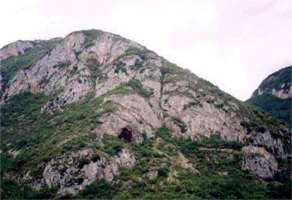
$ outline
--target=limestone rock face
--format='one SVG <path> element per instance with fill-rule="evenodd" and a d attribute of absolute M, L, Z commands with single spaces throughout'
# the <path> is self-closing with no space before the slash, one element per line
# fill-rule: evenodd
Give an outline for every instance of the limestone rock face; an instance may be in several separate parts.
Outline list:
<path fill-rule="evenodd" d="M 242 164 L 242 168 L 250 171 L 256 175 L 262 178 L 268 179 L 273 177 L 277 172 L 278 168 L 278 164 L 277 161 L 273 155 L 265 150 L 265 149 L 261 147 L 247 146 L 242 149 L 244 155 L 244 159 Z"/>
<path fill-rule="evenodd" d="M 227 113 L 223 110 L 217 108 L 213 105 L 206 102 L 199 103 L 201 105 L 196 105 L 191 98 L 184 96 L 166 96 L 162 99 L 164 102 L 163 107 L 167 114 L 172 117 L 174 121 L 172 126 L 180 126 L 180 129 L 185 125 L 185 134 L 193 138 L 204 136 L 208 137 L 213 134 L 218 133 L 223 137 L 229 140 L 239 141 L 243 141 L 245 134 L 243 129 L 238 122 L 239 117 L 236 113 L 231 111 Z M 179 135 L 182 130 L 177 130 Z M 179 122 L 175 119 L 180 119 L 181 121 Z"/>
<path fill-rule="evenodd" d="M 278 90 L 274 89 L 272 90 L 272 94 L 277 97 L 283 99 L 292 98 L 292 85 L 286 89 L 282 89 Z M 283 87 L 285 87 L 284 84 Z"/>
<path fill-rule="evenodd" d="M 1 49 L 0 52 L 0 60 L 3 60 L 8 58 L 12 56 L 17 56 L 23 54 L 26 49 L 33 47 L 33 43 L 29 41 L 16 41 L 16 42 L 9 44 Z"/>
<path fill-rule="evenodd" d="M 233 142 L 240 145 L 243 156 L 242 168 L 264 179 L 273 178 L 279 171 L 279 160 L 287 158 L 290 146 L 287 139 L 291 135 L 290 131 L 280 125 L 270 124 L 246 105 L 225 93 L 215 86 L 193 74 L 189 71 L 178 67 L 141 45 L 117 35 L 96 30 L 74 32 L 62 39 L 58 39 L 54 46 L 48 49 L 37 59 L 28 62 L 26 57 L 27 49 L 33 49 L 39 42 L 16 42 L 0 50 L 0 61 L 7 62 L 8 57 L 21 55 L 25 57 L 19 66 L 6 67 L 0 75 L 1 91 L 1 104 L 5 105 L 16 95 L 26 92 L 34 94 L 43 94 L 49 98 L 41 105 L 40 114 L 50 117 L 65 112 L 75 106 L 91 100 L 101 100 L 95 102 L 94 106 L 90 107 L 85 110 L 95 114 L 85 119 L 86 127 L 76 130 L 67 129 L 63 132 L 70 130 L 73 134 L 57 144 L 61 145 L 86 133 L 91 146 L 85 148 L 81 147 L 77 150 L 53 157 L 49 162 L 39 164 L 43 171 L 41 178 L 33 179 L 28 172 L 22 172 L 19 182 L 28 181 L 35 189 L 50 188 L 57 188 L 60 195 L 76 194 L 94 181 L 104 179 L 112 182 L 119 174 L 121 168 L 131 168 L 140 162 L 128 148 L 131 145 L 142 145 L 145 139 L 156 137 L 156 133 L 159 128 L 168 128 L 173 139 L 185 139 L 198 140 L 216 135 L 221 137 L 224 141 Z M 92 146 L 99 148 L 104 138 L 110 135 L 127 142 L 128 147 L 122 149 L 115 155 L 97 152 Z M 195 168 L 183 154 L 179 154 L 173 162 L 179 167 L 195 172 Z M 85 114 L 77 110 L 59 123 L 67 122 L 73 124 L 83 118 Z M 158 176 L 158 169 L 150 169 L 143 175 L 151 180 Z M 174 166 L 169 176 L 169 182 L 176 180 L 176 170 Z M 9 71 L 8 75 L 2 73 Z M 62 126 L 56 122 L 56 126 Z"/>
<path fill-rule="evenodd" d="M 287 155 L 286 154 L 284 150 L 283 144 L 279 138 L 272 138 L 271 134 L 268 132 L 264 132 L 266 133 L 258 134 L 254 134 L 252 137 L 252 144 L 256 146 L 263 146 L 271 150 L 272 153 L 277 157 L 283 159 L 285 159 Z"/>
<path fill-rule="evenodd" d="M 127 167 L 131 168 L 132 167 L 136 164 L 136 160 L 134 155 L 127 149 L 122 149 L 119 153 L 117 157 L 115 159 L 116 163 L 117 161 L 118 166 L 123 167 Z"/>
<path fill-rule="evenodd" d="M 114 95 L 110 97 L 111 101 L 117 105 L 117 111 L 115 112 L 104 115 L 101 119 L 102 124 L 99 129 L 98 134 L 102 134 L 106 133 L 115 135 L 119 134 L 123 127 L 130 126 L 133 130 L 133 141 L 136 143 L 140 143 L 143 141 L 142 136 L 143 132 L 148 133 L 148 137 L 152 137 L 154 133 L 157 128 L 161 127 L 161 122 L 145 99 L 137 95 L 130 95 L 122 96 L 118 95 Z"/>
<path fill-rule="evenodd" d="M 106 158 L 98 154 L 91 149 L 88 149 L 73 153 L 57 159 L 52 159 L 46 166 L 43 172 L 43 179 L 37 182 L 43 182 L 45 183 L 42 187 L 46 186 L 50 188 L 59 188 L 58 193 L 63 196 L 67 194 L 74 195 L 76 194 L 94 181 L 104 179 L 108 181 L 112 181 L 114 177 L 119 174 L 119 168 L 123 167 L 130 168 L 136 164 L 136 160 L 134 155 L 127 149 L 123 149 L 119 152 L 117 156 L 110 158 Z"/>

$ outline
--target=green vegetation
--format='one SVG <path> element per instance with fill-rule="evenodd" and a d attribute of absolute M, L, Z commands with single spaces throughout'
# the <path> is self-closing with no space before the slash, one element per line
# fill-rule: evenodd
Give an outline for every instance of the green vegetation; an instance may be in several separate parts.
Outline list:
<path fill-rule="evenodd" d="M 113 155 L 117 153 L 118 149 L 125 147 L 130 148 L 135 154 L 139 161 L 135 167 L 131 169 L 123 169 L 118 177 L 111 183 L 102 180 L 94 183 L 76 197 L 78 198 L 98 198 L 121 199 L 135 199 L 139 198 L 148 199 L 249 199 L 289 198 L 289 185 L 276 182 L 267 182 L 259 180 L 255 177 L 247 173 L 240 170 L 241 153 L 235 149 L 235 153 L 229 153 L 218 151 L 203 151 L 198 147 L 219 148 L 234 147 L 228 145 L 220 138 L 216 136 L 195 142 L 190 140 L 176 139 L 170 139 L 170 130 L 165 127 L 161 127 L 157 132 L 157 138 L 148 138 L 143 144 L 135 145 L 130 145 L 113 138 L 107 138 L 105 144 L 112 147 Z M 178 152 L 182 152 L 184 155 L 195 168 L 197 172 L 183 168 L 178 161 Z M 158 177 L 154 179 L 148 179 L 143 175 L 150 170 L 158 170 Z"/>
<path fill-rule="evenodd" d="M 178 118 L 173 118 L 174 123 L 179 127 L 182 133 L 186 133 L 187 131 L 187 127 L 185 123 Z"/>
<path fill-rule="evenodd" d="M 127 49 L 124 54 L 120 57 L 117 59 L 120 59 L 122 57 L 132 55 L 136 55 L 140 57 L 142 61 L 148 60 L 146 59 L 149 58 L 149 54 L 155 54 L 155 53 L 147 49 L 143 49 L 135 48 L 132 47 L 132 48 Z M 136 62 L 135 67 L 139 68 L 142 67 L 141 63 L 137 63 Z"/>
<path fill-rule="evenodd" d="M 210 82 L 206 80 L 199 78 L 198 81 L 198 85 L 195 87 L 202 88 L 204 92 L 203 96 L 204 95 L 210 95 L 217 98 L 212 101 L 209 100 L 209 103 L 215 104 L 213 105 L 218 108 L 223 108 L 224 105 L 228 105 L 228 102 L 234 102 L 239 104 L 240 102 L 240 101 L 234 98 L 234 97 L 227 93 L 221 90 L 216 86 Z M 219 98 L 219 103 L 218 101 Z"/>
<path fill-rule="evenodd" d="M 56 190 L 54 189 L 49 189 L 37 191 L 35 191 L 28 187 L 22 187 L 18 185 L 15 181 L 3 179 L 1 177 L 1 199 L 46 199 L 51 199 L 55 196 Z"/>
<path fill-rule="evenodd" d="M 193 149 L 198 147 L 215 148 L 219 149 L 222 148 L 228 148 L 237 150 L 242 148 L 242 144 L 239 143 L 234 141 L 227 141 L 221 138 L 221 136 L 217 134 L 211 135 L 210 137 L 206 137 L 199 139 L 193 141 L 189 139 L 172 139 L 170 135 L 170 131 L 167 127 L 163 126 L 162 127 L 158 129 L 156 133 L 157 137 L 159 137 L 170 143 L 174 144 L 179 147 L 182 152 L 187 153 L 189 149 Z"/>
<path fill-rule="evenodd" d="M 129 94 L 134 91 L 126 84 L 128 83 L 123 83 L 125 84 L 121 84 L 117 87 L 107 93 L 107 95 L 118 94 Z"/>
<path fill-rule="evenodd" d="M 263 89 L 265 91 L 272 91 L 272 89 L 277 89 L 275 90 L 284 89 L 288 89 L 286 88 L 281 88 L 282 84 L 287 84 L 289 88 L 289 83 L 291 86 L 291 82 L 292 66 L 288 66 L 270 75 L 260 84 L 259 88 Z"/>
<path fill-rule="evenodd" d="M 114 108 L 110 102 L 104 102 L 103 98 L 93 99 L 89 97 L 82 102 L 67 107 L 64 112 L 51 115 L 47 115 L 39 113 L 41 106 L 49 99 L 42 95 L 33 95 L 29 93 L 23 93 L 12 98 L 10 102 L 2 107 L 1 114 L 2 139 L 1 148 L 1 173 L 28 169 L 32 170 L 32 175 L 36 177 L 41 176 L 42 169 L 37 168 L 39 163 L 70 151 L 74 151 L 89 147 L 96 149 L 108 156 L 114 156 L 123 148 L 128 148 L 134 153 L 138 162 L 133 169 L 122 169 L 121 174 L 110 183 L 103 180 L 94 182 L 75 198 L 91 198 L 130 199 L 136 198 L 155 199 L 172 199 L 176 198 L 185 199 L 204 199 L 208 198 L 245 199 L 289 198 L 289 184 L 261 181 L 247 173 L 240 170 L 241 154 L 239 150 L 240 144 L 225 141 L 217 135 L 195 141 L 184 139 L 172 139 L 170 130 L 164 126 L 158 129 L 154 138 L 146 138 L 142 144 L 131 144 L 115 137 L 106 135 L 103 139 L 102 144 L 96 142 L 95 137 L 91 132 L 99 122 L 98 118 L 102 113 L 113 111 Z M 46 190 L 37 192 L 8 180 L 2 180 L 2 197 L 16 199 L 52 198 L 55 194 L 55 190 Z M 179 155 L 180 151 L 193 167 L 195 171 L 185 168 Z M 152 180 L 143 176 L 150 170 L 157 170 L 159 176 Z M 21 151 L 15 158 L 5 152 L 12 149 Z M 233 149 L 235 153 L 221 152 L 222 147 Z M 80 160 L 80 165 L 87 164 L 88 160 Z"/>
<path fill-rule="evenodd" d="M 53 66 L 53 68 L 57 68 L 60 69 L 65 68 L 71 65 L 71 62 L 68 60 L 61 63 L 56 64 L 58 65 Z"/>
<path fill-rule="evenodd" d="M 13 96 L 7 103 L 2 105 L 0 119 L 1 142 L 0 147 L 1 199 L 56 199 L 56 189 L 35 191 L 28 187 L 6 179 L 16 174 L 24 175 L 28 170 L 34 178 L 41 178 L 46 163 L 53 158 L 84 149 L 91 149 L 97 154 L 91 158 L 83 157 L 75 162 L 80 168 L 92 161 L 97 161 L 103 156 L 107 158 L 113 158 L 124 148 L 129 149 L 135 156 L 137 162 L 133 168 L 122 168 L 119 175 L 111 182 L 103 180 L 95 181 L 74 198 L 79 199 L 200 199 L 261 199 L 282 198 L 291 199 L 291 183 L 285 182 L 278 177 L 278 181 L 265 181 L 241 170 L 242 151 L 242 143 L 227 141 L 217 133 L 205 138 L 197 138 L 194 142 L 190 139 L 185 139 L 186 135 L 181 138 L 173 138 L 171 130 L 164 126 L 157 129 L 154 137 L 148 138 L 145 132 L 143 144 L 135 144 L 113 135 L 105 134 L 100 142 L 96 134 L 101 123 L 100 117 L 106 113 L 114 112 L 116 108 L 111 101 L 106 101 L 108 95 L 117 93 L 124 94 L 137 94 L 148 99 L 154 92 L 146 89 L 139 79 L 132 79 L 122 84 L 100 98 L 91 96 L 63 108 L 62 112 L 57 112 L 53 114 L 42 113 L 41 108 L 53 98 L 40 94 L 23 93 Z M 209 82 L 199 78 L 169 62 L 165 61 L 160 69 L 161 75 L 161 94 L 165 83 L 186 80 L 188 88 L 195 90 L 194 94 L 186 92 L 176 93 L 178 96 L 182 93 L 193 99 L 185 108 L 201 104 L 201 99 L 205 99 L 209 103 L 221 109 L 233 102 L 238 103 L 240 111 L 235 111 L 244 117 L 249 117 L 251 121 L 245 120 L 241 124 L 244 128 L 263 133 L 269 128 L 273 137 L 282 137 L 285 143 L 285 148 L 289 149 L 291 145 L 290 136 L 283 131 L 278 121 L 254 107 L 241 103 Z M 57 42 L 47 41 L 25 51 L 23 55 L 6 59 L 1 64 L 1 70 L 6 86 L 18 70 L 29 68 L 52 49 Z M 130 48 L 114 61 L 115 73 L 127 73 L 126 65 L 121 58 L 125 56 L 134 55 L 135 63 L 128 68 L 138 70 L 147 65 L 147 59 L 153 57 L 153 52 L 136 48 Z M 107 74 L 102 74 L 100 64 L 96 58 L 83 56 L 82 52 L 75 52 L 77 59 L 89 69 L 93 83 L 102 78 Z M 100 32 L 96 30 L 82 31 L 85 35 L 84 48 L 90 48 L 99 36 Z M 187 125 L 179 118 L 170 118 L 177 125 L 182 133 L 187 133 Z M 289 168 L 292 162 L 279 161 L 279 166 Z M 67 61 L 53 67 L 63 68 L 72 64 Z M 41 81 L 41 85 L 47 84 L 51 77 L 44 77 Z M 270 98 L 258 101 L 265 101 L 264 105 L 271 106 Z M 76 64 L 71 73 L 79 72 Z M 278 103 L 275 108 L 281 109 L 284 104 Z M 283 80 L 290 81 L 289 77 L 285 76 Z M 287 117 L 284 112 L 280 114 Z"/>
<path fill-rule="evenodd" d="M 40 114 L 41 108 L 48 99 L 43 95 L 33 95 L 29 93 L 22 93 L 11 98 L 8 104 L 1 107 L 1 149 L 4 153 L 10 150 L 14 151 L 18 151 L 18 155 L 12 160 L 10 166 L 1 165 L 1 169 L 16 171 L 27 169 L 32 170 L 37 176 L 41 171 L 36 167 L 41 162 L 50 160 L 53 157 L 64 154 L 66 152 L 79 150 L 88 147 L 96 147 L 95 137 L 92 130 L 99 124 L 98 118 L 104 113 L 113 111 L 115 109 L 110 102 L 104 102 L 102 98 L 93 99 L 89 98 L 80 103 L 71 105 L 63 112 L 57 113 L 53 115 Z M 1 156 L 1 161 L 9 158 Z"/>
<path fill-rule="evenodd" d="M 227 141 L 223 139 L 222 139 L 220 135 L 212 135 L 208 138 L 203 138 L 200 140 L 198 140 L 198 144 L 201 146 L 212 148 L 227 148 L 236 149 L 240 150 L 242 148 L 242 144 L 239 143 L 234 141 Z"/>
<path fill-rule="evenodd" d="M 102 181 L 97 181 L 88 186 L 88 187 L 77 196 L 73 199 L 97 199 L 95 198 L 102 199 L 111 199 L 118 193 L 120 185 L 116 183 L 110 183 L 104 180 L 100 180 Z"/>
<path fill-rule="evenodd" d="M 171 64 L 173 63 L 166 62 L 160 69 L 161 74 L 160 81 L 160 93 L 163 94 L 163 91 L 164 85 L 167 81 L 167 76 L 171 74 L 173 74 L 178 71 L 175 71 L 181 69 L 175 66 L 177 65 Z M 159 107 L 160 106 L 161 108 L 161 101 L 162 95 L 160 95 Z"/>
<path fill-rule="evenodd" d="M 114 72 L 117 73 L 117 74 L 121 72 L 127 74 L 127 69 L 125 68 L 126 64 L 124 62 L 120 61 L 116 62 L 115 63 L 115 68 Z"/>
<path fill-rule="evenodd" d="M 276 138 L 281 138 L 285 151 L 289 152 L 291 148 L 291 141 L 292 134 L 287 131 L 286 124 L 280 123 L 282 122 L 272 116 L 264 112 L 259 108 L 255 106 L 251 105 L 245 104 L 245 108 L 249 111 L 247 111 L 249 115 L 253 120 L 252 123 L 246 124 L 249 128 L 247 129 L 252 129 L 258 132 L 264 132 L 260 129 L 268 129 L 273 137 Z"/>
<path fill-rule="evenodd" d="M 251 98 L 246 102 L 253 105 L 254 105 L 276 118 L 287 124 L 291 128 L 291 99 L 281 99 L 271 94 L 274 89 L 279 90 L 288 90 L 291 85 L 292 66 L 289 66 L 278 71 L 274 73 L 269 76 L 264 80 L 262 82 L 259 87 L 263 94 L 259 95 L 257 89 Z"/>
<path fill-rule="evenodd" d="M 167 62 L 167 63 L 160 68 L 161 74 L 162 75 L 161 79 L 164 80 L 164 79 L 167 74 L 171 74 L 177 71 L 178 70 L 180 70 L 175 64 Z"/>
<path fill-rule="evenodd" d="M 158 129 L 157 130 L 155 134 L 156 136 L 161 138 L 167 141 L 172 141 L 171 138 L 170 133 L 170 129 L 166 128 L 168 127 L 163 126 Z"/>
<path fill-rule="evenodd" d="M 97 59 L 91 58 L 92 59 L 88 59 L 86 62 L 86 66 L 87 65 L 90 71 L 92 81 L 95 83 L 97 79 L 102 79 L 103 77 L 103 75 L 99 67 L 100 67 Z"/>
<path fill-rule="evenodd" d="M 291 99 L 281 99 L 276 97 L 276 96 L 269 94 L 264 94 L 262 95 L 253 97 L 247 101 L 249 103 L 258 107 L 264 111 L 275 117 L 275 118 L 279 119 L 287 124 L 287 125 L 291 125 L 291 109 L 292 111 L 291 103 Z"/>
<path fill-rule="evenodd" d="M 105 135 L 103 139 L 102 151 L 112 156 L 113 156 L 117 155 L 120 150 L 126 146 L 126 143 L 122 140 L 115 136 Z"/>
<path fill-rule="evenodd" d="M 85 35 L 85 39 L 84 44 L 83 44 L 85 48 L 88 48 L 94 45 L 94 40 L 96 40 L 98 38 L 99 34 L 100 34 L 98 30 L 94 30 L 94 29 L 92 30 L 86 30 L 82 31 Z"/>
<path fill-rule="evenodd" d="M 39 85 L 42 86 L 44 86 L 49 83 L 50 80 L 52 75 L 50 76 L 46 75 L 45 77 L 44 75 L 40 81 Z"/>
<path fill-rule="evenodd" d="M 146 98 L 150 97 L 153 93 L 148 91 L 145 89 L 144 89 L 142 84 L 139 80 L 135 79 L 132 79 L 126 84 L 130 87 L 135 91 L 141 96 Z"/>
<path fill-rule="evenodd" d="M 34 47 L 25 50 L 24 54 L 17 56 L 13 56 L 1 61 L 0 70 L 0 72 L 2 75 L 4 87 L 6 87 L 9 82 L 14 76 L 16 72 L 22 69 L 27 69 L 34 65 L 34 64 L 50 51 L 58 44 L 59 40 L 49 40 L 47 41 L 42 41 L 38 43 L 36 43 Z"/>
<path fill-rule="evenodd" d="M 103 180 L 94 182 L 75 198 L 92 198 L 127 199 L 141 198 L 150 199 L 246 199 L 292 198 L 288 189 L 292 186 L 287 182 L 285 183 L 273 181 L 268 182 L 260 180 L 246 172 L 240 171 L 241 157 L 240 149 L 242 144 L 223 140 L 218 134 L 210 137 L 194 141 L 187 139 L 171 138 L 171 131 L 164 126 L 158 129 L 154 138 L 146 138 L 142 144 L 132 144 L 113 136 L 105 135 L 101 144 L 96 141 L 93 131 L 100 123 L 98 119 L 103 113 L 115 111 L 111 102 L 107 102 L 101 97 L 96 99 L 89 97 L 83 101 L 66 107 L 64 112 L 48 115 L 40 113 L 41 107 L 50 99 L 42 94 L 34 95 L 27 93 L 22 93 L 11 98 L 10 102 L 1 107 L 1 132 L 2 136 L 1 151 L 1 173 L 23 171 L 28 169 L 32 170 L 32 176 L 41 177 L 43 169 L 38 167 L 40 163 L 48 161 L 52 158 L 63 154 L 67 152 L 80 150 L 86 148 L 93 148 L 108 156 L 115 156 L 123 148 L 128 148 L 134 153 L 138 162 L 133 169 L 122 169 L 121 174 L 110 183 Z M 53 198 L 56 190 L 46 190 L 37 192 L 8 180 L 2 180 L 2 197 L 16 199 Z M 111 92 L 127 93 L 134 91 L 145 97 L 149 97 L 139 80 L 133 79 Z M 255 118 L 255 128 L 260 129 L 262 124 L 269 124 L 277 128 L 277 123 L 258 110 L 248 107 L 251 116 Z M 178 153 L 182 153 L 186 160 L 193 166 L 194 170 L 187 169 L 183 167 Z M 155 169 L 159 174 L 156 178 L 151 180 L 145 177 L 145 173 Z M 174 122 L 179 126 L 182 132 L 186 132 L 186 126 L 181 120 L 174 118 Z M 8 153 L 9 149 L 19 153 L 14 157 Z M 88 160 L 80 160 L 80 165 L 87 164 Z M 221 151 L 229 148 L 232 152 Z"/>
<path fill-rule="evenodd" d="M 140 81 L 136 79 L 132 79 L 127 82 L 128 83 L 121 84 L 117 87 L 111 91 L 107 93 L 107 95 L 118 94 L 131 94 L 135 93 L 145 98 L 149 98 L 153 93 L 152 91 L 149 91 L 145 89 Z"/>

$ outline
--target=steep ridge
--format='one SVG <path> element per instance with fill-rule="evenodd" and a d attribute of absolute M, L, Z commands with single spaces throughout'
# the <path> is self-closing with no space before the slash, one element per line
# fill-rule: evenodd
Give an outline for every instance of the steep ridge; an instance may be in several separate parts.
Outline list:
<path fill-rule="evenodd" d="M 176 198 L 180 197 L 223 198 L 246 198 L 287 197 L 291 177 L 288 158 L 291 150 L 291 133 L 287 127 L 270 117 L 225 93 L 210 83 L 164 59 L 141 45 L 117 35 L 97 30 L 76 31 L 65 37 L 46 41 L 20 41 L 7 45 L 0 50 L 1 68 L 1 173 L 3 179 L 2 190 L 5 198 L 16 188 L 32 188 L 34 196 L 28 198 L 44 198 L 71 195 L 79 197 L 91 197 L 95 195 L 106 198 L 133 198 L 142 197 L 157 198 L 161 197 Z M 239 191 L 225 192 L 237 181 L 243 181 L 247 184 Z M 140 187 L 149 182 L 155 187 L 147 186 L 148 190 L 142 192 Z M 210 184 L 219 184 L 216 191 L 209 191 Z M 24 192 L 17 194 L 22 198 L 28 195 Z M 174 193 L 179 184 L 181 192 Z M 183 180 L 186 175 L 191 180 Z"/>
<path fill-rule="evenodd" d="M 291 116 L 292 106 L 291 102 L 292 96 L 292 81 L 291 83 L 292 75 L 292 66 L 288 66 L 273 73 L 263 80 L 259 87 L 254 92 L 251 98 L 247 102 L 256 106 L 271 114 L 273 116 L 286 123 L 291 127 Z"/>

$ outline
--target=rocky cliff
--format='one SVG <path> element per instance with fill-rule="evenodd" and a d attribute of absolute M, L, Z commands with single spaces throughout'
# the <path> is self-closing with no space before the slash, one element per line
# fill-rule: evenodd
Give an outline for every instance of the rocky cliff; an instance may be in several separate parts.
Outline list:
<path fill-rule="evenodd" d="M 288 196 L 287 187 L 291 178 L 289 160 L 291 145 L 291 133 L 288 128 L 257 110 L 223 92 L 219 88 L 170 62 L 139 44 L 114 34 L 96 30 L 76 31 L 63 38 L 58 38 L 46 41 L 18 41 L 0 49 L 1 71 L 1 167 L 2 183 L 1 194 L 7 198 L 11 196 L 15 188 L 24 192 L 15 194 L 20 198 L 47 198 L 65 196 L 112 198 L 135 198 L 140 197 L 163 198 L 253 198 L 258 196 L 264 198 L 275 195 L 279 198 Z M 238 191 L 230 186 L 243 181 L 246 185 Z M 209 188 L 214 184 L 218 185 L 213 192 Z M 25 190 L 31 190 L 30 194 L 26 194 Z"/>
<path fill-rule="evenodd" d="M 273 116 L 286 123 L 291 127 L 291 122 L 292 124 L 291 118 L 292 106 L 291 102 L 292 96 L 292 81 L 291 83 L 292 75 L 292 66 L 288 66 L 273 73 L 263 80 L 259 87 L 254 92 L 251 98 L 247 102 L 259 107 Z"/>

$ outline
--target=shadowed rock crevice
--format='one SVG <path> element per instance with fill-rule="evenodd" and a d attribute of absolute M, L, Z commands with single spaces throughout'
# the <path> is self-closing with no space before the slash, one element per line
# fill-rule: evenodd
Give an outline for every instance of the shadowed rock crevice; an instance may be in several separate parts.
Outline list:
<path fill-rule="evenodd" d="M 121 139 L 123 139 L 128 142 L 131 143 L 133 139 L 132 129 L 128 127 L 125 127 L 124 129 L 123 127 L 118 137 Z"/>

